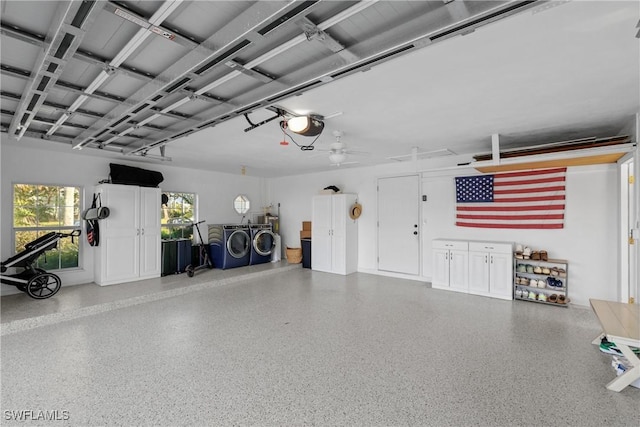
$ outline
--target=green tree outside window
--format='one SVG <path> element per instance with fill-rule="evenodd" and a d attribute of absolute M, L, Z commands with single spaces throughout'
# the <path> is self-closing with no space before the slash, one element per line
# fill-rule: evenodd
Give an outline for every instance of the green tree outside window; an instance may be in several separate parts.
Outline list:
<path fill-rule="evenodd" d="M 192 193 L 172 192 L 166 192 L 162 194 L 161 217 L 161 235 L 162 239 L 173 239 L 186 238 L 191 239 L 193 234 L 193 229 L 192 225 L 195 220 L 195 210 L 196 194 Z"/>
<path fill-rule="evenodd" d="M 71 186 L 60 186 L 33 184 L 13 184 L 13 226 L 15 241 L 15 253 L 24 250 L 26 244 L 51 231 L 67 233 L 71 230 L 81 228 L 80 213 L 80 188 Z M 58 248 L 47 252 L 41 255 L 36 262 L 38 268 L 50 270 L 79 267 L 79 252 L 78 241 L 73 242 L 69 239 L 61 239 L 58 244 Z"/>

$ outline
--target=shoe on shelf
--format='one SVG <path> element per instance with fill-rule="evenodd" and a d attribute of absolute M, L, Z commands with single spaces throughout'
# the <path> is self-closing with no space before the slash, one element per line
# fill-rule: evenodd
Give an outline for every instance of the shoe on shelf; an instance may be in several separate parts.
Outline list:
<path fill-rule="evenodd" d="M 555 289 L 555 279 L 551 277 L 547 277 L 546 282 L 547 287 L 551 289 Z"/>
<path fill-rule="evenodd" d="M 521 244 L 517 244 L 515 250 L 514 249 L 514 254 L 516 259 L 524 259 L 523 252 L 523 247 Z"/>
<path fill-rule="evenodd" d="M 546 286 L 546 284 L 544 280 L 538 280 L 537 282 L 538 288 L 545 288 Z"/>
<path fill-rule="evenodd" d="M 535 279 L 530 279 L 529 284 L 530 287 L 535 287 L 533 288 L 537 287 L 537 280 Z"/>
<path fill-rule="evenodd" d="M 536 293 L 532 291 L 529 291 L 528 296 L 529 299 L 535 300 L 536 298 Z"/>
<path fill-rule="evenodd" d="M 527 268 L 525 264 L 518 264 L 516 268 L 516 272 L 521 273 L 526 273 Z"/>
<path fill-rule="evenodd" d="M 558 268 L 558 273 L 559 277 L 566 278 L 567 274 L 566 275 L 566 270 L 562 269 L 563 268 Z"/>
<path fill-rule="evenodd" d="M 526 267 L 526 272 L 529 273 L 533 273 L 534 271 L 534 269 L 533 265 L 531 265 L 527 264 Z"/>
<path fill-rule="evenodd" d="M 557 303 L 558 294 L 553 294 L 549 296 L 548 301 L 549 302 L 553 303 Z"/>
<path fill-rule="evenodd" d="M 542 267 L 542 274 L 547 275 L 551 274 L 550 273 L 550 269 L 547 267 Z"/>
<path fill-rule="evenodd" d="M 531 259 L 534 260 L 540 260 L 540 253 L 537 251 L 533 251 L 531 254 Z"/>
<path fill-rule="evenodd" d="M 525 247 L 523 250 L 523 255 L 524 259 L 530 259 L 531 255 L 531 249 L 529 247 Z"/>
<path fill-rule="evenodd" d="M 539 301 L 543 301 L 546 302 L 547 300 L 547 295 L 541 292 L 541 293 L 538 294 L 538 299 Z"/>
<path fill-rule="evenodd" d="M 552 267 L 550 272 L 552 276 L 559 276 L 560 272 L 559 274 L 559 269 L 556 267 Z"/>
<path fill-rule="evenodd" d="M 540 259 L 544 261 L 547 261 L 548 259 L 548 252 L 545 250 L 541 250 L 539 254 L 540 254 Z"/>
<path fill-rule="evenodd" d="M 559 296 L 558 294 L 557 302 L 560 304 L 565 304 L 569 302 L 567 297 L 564 297 L 566 296 L 560 294 Z"/>
<path fill-rule="evenodd" d="M 533 273 L 534 272 L 536 274 L 542 274 L 542 267 L 538 266 L 536 266 L 535 265 Z"/>

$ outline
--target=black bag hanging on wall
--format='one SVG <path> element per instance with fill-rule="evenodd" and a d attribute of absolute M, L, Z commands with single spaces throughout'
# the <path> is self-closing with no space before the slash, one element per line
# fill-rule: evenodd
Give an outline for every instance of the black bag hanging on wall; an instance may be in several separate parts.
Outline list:
<path fill-rule="evenodd" d="M 99 224 L 97 219 L 87 219 L 86 222 L 86 234 L 88 242 L 90 246 L 98 246 L 99 242 Z M 97 209 L 97 202 L 99 198 L 99 194 L 94 194 L 92 204 L 90 209 Z"/>

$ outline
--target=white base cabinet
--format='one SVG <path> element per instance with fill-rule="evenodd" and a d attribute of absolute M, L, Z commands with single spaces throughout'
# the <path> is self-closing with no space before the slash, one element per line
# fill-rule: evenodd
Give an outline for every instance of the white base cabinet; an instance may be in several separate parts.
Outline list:
<path fill-rule="evenodd" d="M 443 239 L 434 239 L 433 244 L 433 261 L 432 288 L 443 289 L 497 298 L 509 300 L 513 299 L 513 244 L 509 242 L 489 242 Z"/>
<path fill-rule="evenodd" d="M 513 281 L 513 245 L 509 243 L 505 243 L 469 242 L 469 293 L 478 295 L 487 296 L 509 300 L 513 299 L 512 283 Z"/>
<path fill-rule="evenodd" d="M 349 209 L 356 200 L 356 195 L 352 194 L 334 194 L 313 196 L 312 220 L 311 259 L 311 266 L 313 270 L 345 275 L 357 272 L 357 223 L 349 217 Z"/>
<path fill-rule="evenodd" d="M 446 240 L 437 239 L 433 241 L 433 269 L 432 288 L 445 289 L 463 292 L 467 292 L 468 288 L 468 241 Z"/>
<path fill-rule="evenodd" d="M 99 245 L 94 248 L 95 263 L 94 280 L 98 285 L 109 285 L 150 278 L 160 277 L 161 271 L 160 189 L 127 185 L 101 184 L 96 187 L 96 193 L 100 194 L 102 205 L 110 209 L 110 217 L 99 221 Z"/>

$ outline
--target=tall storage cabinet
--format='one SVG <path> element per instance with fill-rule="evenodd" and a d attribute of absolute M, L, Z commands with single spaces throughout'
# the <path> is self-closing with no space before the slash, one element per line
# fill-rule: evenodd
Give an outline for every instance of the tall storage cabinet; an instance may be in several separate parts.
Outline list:
<path fill-rule="evenodd" d="M 311 265 L 313 270 L 347 275 L 357 271 L 357 223 L 348 216 L 349 209 L 356 199 L 356 195 L 352 194 L 334 194 L 313 196 L 311 254 L 312 258 Z"/>
<path fill-rule="evenodd" d="M 102 205 L 110 208 L 110 217 L 99 221 L 100 233 L 99 245 L 95 249 L 95 264 L 94 281 L 99 285 L 109 285 L 161 276 L 161 255 L 160 208 L 161 194 L 159 188 L 140 187 L 127 185 L 101 184 L 96 187 L 96 193 L 100 194 Z"/>
<path fill-rule="evenodd" d="M 474 294 L 510 300 L 512 299 L 513 256 L 512 254 L 513 245 L 509 243 L 477 242 L 469 242 L 469 293 Z"/>

